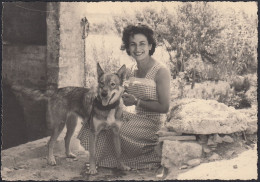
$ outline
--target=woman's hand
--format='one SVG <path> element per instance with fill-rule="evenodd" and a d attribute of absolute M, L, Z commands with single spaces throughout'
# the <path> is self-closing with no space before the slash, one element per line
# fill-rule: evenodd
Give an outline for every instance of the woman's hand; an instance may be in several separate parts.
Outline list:
<path fill-rule="evenodd" d="M 136 105 L 137 104 L 137 100 L 135 96 L 131 94 L 126 94 L 126 93 L 122 95 L 123 101 L 125 106 L 129 106 Z"/>

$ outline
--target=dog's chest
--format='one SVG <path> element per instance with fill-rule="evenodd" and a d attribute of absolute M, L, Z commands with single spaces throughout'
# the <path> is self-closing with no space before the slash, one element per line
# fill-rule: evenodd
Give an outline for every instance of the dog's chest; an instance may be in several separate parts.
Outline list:
<path fill-rule="evenodd" d="M 119 121 L 120 118 L 116 118 L 116 115 L 117 109 L 114 109 L 103 111 L 97 109 L 93 109 L 95 110 L 94 118 L 93 116 L 93 122 L 95 130 L 98 130 L 98 128 L 102 127 L 102 129 L 109 129 L 115 125 L 119 125 L 117 124 L 122 121 Z"/>

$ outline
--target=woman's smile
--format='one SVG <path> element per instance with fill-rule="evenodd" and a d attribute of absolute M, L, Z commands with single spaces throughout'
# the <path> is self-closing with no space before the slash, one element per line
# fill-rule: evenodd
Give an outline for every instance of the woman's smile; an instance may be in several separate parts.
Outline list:
<path fill-rule="evenodd" d="M 135 54 L 134 52 L 135 56 L 140 56 L 144 53 L 142 52 L 135 52 Z"/>

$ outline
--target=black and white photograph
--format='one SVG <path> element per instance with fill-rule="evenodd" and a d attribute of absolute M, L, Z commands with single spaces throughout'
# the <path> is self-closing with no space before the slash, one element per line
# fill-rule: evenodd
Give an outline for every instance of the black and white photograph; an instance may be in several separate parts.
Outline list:
<path fill-rule="evenodd" d="M 76 2 L 26 1 L 4 1 L 2 5 L 2 80 L 1 179 L 5 181 L 119 181 L 208 180 L 258 180 L 257 155 L 258 107 L 257 95 L 258 47 L 258 1 L 196 1 L 192 2 L 172 1 L 153 1 L 141 2 L 119 1 Z"/>

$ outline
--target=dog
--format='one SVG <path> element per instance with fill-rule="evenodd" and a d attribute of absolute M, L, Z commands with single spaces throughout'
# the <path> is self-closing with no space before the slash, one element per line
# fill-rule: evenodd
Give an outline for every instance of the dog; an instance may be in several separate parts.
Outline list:
<path fill-rule="evenodd" d="M 121 116 L 122 118 L 122 108 L 123 104 L 122 95 L 124 91 L 123 83 L 126 73 L 126 66 L 124 65 L 115 73 L 105 73 L 98 62 L 97 64 L 98 84 L 97 88 L 69 87 L 60 88 L 55 90 L 48 90 L 44 92 L 23 87 L 16 85 L 12 85 L 12 90 L 19 91 L 37 100 L 48 100 L 48 120 L 51 131 L 51 136 L 47 145 L 48 147 L 48 157 L 47 155 L 48 164 L 52 165 L 56 165 L 55 156 L 54 158 L 53 151 L 54 145 L 58 137 L 66 125 L 67 131 L 65 138 L 65 150 L 67 158 L 75 158 L 76 156 L 70 151 L 70 141 L 77 124 L 77 117 L 82 117 L 83 122 L 87 122 L 90 128 L 89 143 L 90 163 L 89 174 L 97 174 L 95 157 L 96 149 L 97 137 L 100 132 L 105 129 L 111 129 L 113 132 L 113 140 L 115 145 L 116 155 L 120 164 L 120 168 L 124 170 L 130 170 L 130 168 L 123 164 L 121 156 L 121 146 L 119 134 L 122 123 Z"/>

